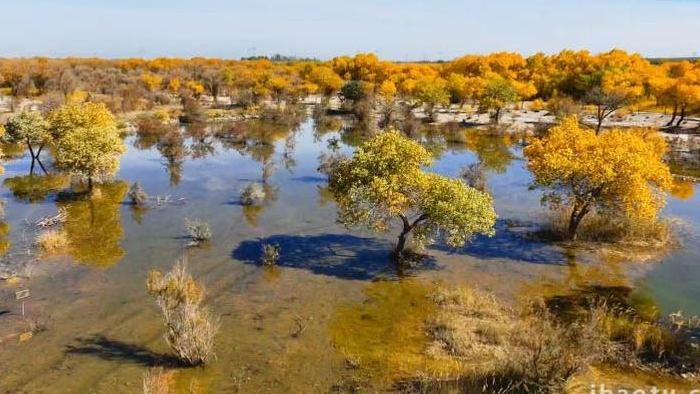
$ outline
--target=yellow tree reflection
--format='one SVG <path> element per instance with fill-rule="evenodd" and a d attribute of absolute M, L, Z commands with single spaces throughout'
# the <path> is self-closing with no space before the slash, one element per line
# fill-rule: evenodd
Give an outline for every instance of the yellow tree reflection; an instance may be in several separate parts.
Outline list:
<path fill-rule="evenodd" d="M 8 178 L 3 181 L 3 185 L 9 189 L 17 200 L 35 203 L 44 201 L 50 193 L 57 192 L 69 186 L 70 180 L 68 176 L 51 174 L 42 176 L 33 174 L 20 176 Z"/>
<path fill-rule="evenodd" d="M 93 192 L 91 197 L 59 202 L 57 207 L 66 209 L 68 219 L 63 226 L 70 244 L 69 254 L 76 262 L 103 267 L 108 267 L 119 261 L 125 253 L 120 244 L 124 234 L 120 214 L 120 206 L 125 197 L 128 187 L 127 183 L 122 181 L 116 181 L 94 187 L 98 190 Z"/>
<path fill-rule="evenodd" d="M 8 237 L 10 230 L 10 225 L 3 221 L 0 221 L 0 257 L 7 253 L 10 248 L 11 244 L 9 240 L 8 241 Z"/>

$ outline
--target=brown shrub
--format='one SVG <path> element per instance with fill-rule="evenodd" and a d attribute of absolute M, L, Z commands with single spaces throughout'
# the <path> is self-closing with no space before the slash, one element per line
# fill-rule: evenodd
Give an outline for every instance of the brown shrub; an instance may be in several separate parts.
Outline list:
<path fill-rule="evenodd" d="M 203 288 L 191 276 L 188 272 L 184 261 L 179 261 L 170 272 L 164 275 L 157 271 L 152 271 L 149 275 L 147 282 L 147 289 L 150 295 L 154 297 L 161 310 L 166 328 L 165 338 L 171 348 L 182 362 L 188 365 L 198 365 L 206 363 L 213 355 L 214 336 L 218 330 L 218 319 L 214 318 L 201 304 L 203 297 Z"/>

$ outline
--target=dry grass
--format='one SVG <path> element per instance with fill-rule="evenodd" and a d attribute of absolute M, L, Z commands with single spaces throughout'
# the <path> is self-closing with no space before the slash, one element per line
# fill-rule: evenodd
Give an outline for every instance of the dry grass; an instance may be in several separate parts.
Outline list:
<path fill-rule="evenodd" d="M 579 241 L 594 242 L 619 243 L 647 247 L 662 247 L 672 244 L 674 240 L 671 223 L 665 220 L 651 221 L 634 220 L 620 215 L 612 214 L 601 214 L 593 212 L 586 216 L 579 226 L 577 234 Z M 547 218 L 548 226 L 545 231 L 549 237 L 556 239 L 566 239 L 568 228 L 569 213 L 565 210 L 552 210 Z"/>
<path fill-rule="evenodd" d="M 36 236 L 35 243 L 44 254 L 49 255 L 54 255 L 62 253 L 66 251 L 69 245 L 69 240 L 65 231 L 63 230 L 56 230 L 50 229 L 40 233 Z"/>
<path fill-rule="evenodd" d="M 196 220 L 185 219 L 185 228 L 191 241 L 191 245 L 198 245 L 205 242 L 210 241 L 212 237 L 212 232 L 208 223 L 202 221 Z"/>
<path fill-rule="evenodd" d="M 700 352 L 693 343 L 700 319 L 688 319 L 677 313 L 669 319 L 659 319 L 656 313 L 645 309 L 634 310 L 622 302 L 622 298 L 584 293 L 532 301 L 522 308 L 514 308 L 504 305 L 492 295 L 465 288 L 446 288 L 406 281 L 397 283 L 378 283 L 368 287 L 369 300 L 359 305 L 344 308 L 331 325 L 334 343 L 345 356 L 356 377 L 365 377 L 367 382 L 394 383 L 394 389 L 405 392 L 563 393 L 577 388 L 577 377 L 583 376 L 593 366 L 603 364 L 623 369 L 634 366 L 640 369 L 668 372 L 675 374 L 696 373 L 700 368 Z"/>
<path fill-rule="evenodd" d="M 598 320 L 593 319 L 580 323 L 564 325 L 558 322 L 541 307 L 532 306 L 522 313 L 518 313 L 500 304 L 493 296 L 468 289 L 437 290 L 432 298 L 439 306 L 441 311 L 436 322 L 431 325 L 430 332 L 433 342 L 427 351 L 437 357 L 456 357 L 466 364 L 464 375 L 458 378 L 460 387 L 482 387 L 490 392 L 508 393 L 513 392 L 532 392 L 555 393 L 562 392 L 572 377 L 598 358 L 603 343 L 597 329 Z"/>
<path fill-rule="evenodd" d="M 449 356 L 461 358 L 470 362 L 475 362 L 493 359 L 499 359 L 505 357 L 504 348 L 505 339 L 508 335 L 508 326 L 513 323 L 508 310 L 501 306 L 492 296 L 478 293 L 468 288 L 450 289 L 440 288 L 433 293 L 431 299 L 440 307 L 440 315 L 429 326 L 429 334 L 434 339 L 428 349 L 429 354 L 439 357 Z"/>
<path fill-rule="evenodd" d="M 172 270 L 164 275 L 157 271 L 152 271 L 149 275 L 147 283 L 147 289 L 150 295 L 154 297 L 161 310 L 166 328 L 166 341 L 182 362 L 188 365 L 200 365 L 205 363 L 213 357 L 214 338 L 219 328 L 218 319 L 212 316 L 205 307 L 201 306 L 204 291 L 201 285 L 196 282 L 188 272 L 184 261 L 179 261 Z"/>
<path fill-rule="evenodd" d="M 143 375 L 143 394 L 167 394 L 171 392 L 170 388 L 174 379 L 172 371 L 166 371 L 162 368 L 152 368 Z"/>
<path fill-rule="evenodd" d="M 241 204 L 245 206 L 258 205 L 264 201 L 266 197 L 266 192 L 262 184 L 256 183 L 250 183 L 243 191 L 240 196 Z"/>

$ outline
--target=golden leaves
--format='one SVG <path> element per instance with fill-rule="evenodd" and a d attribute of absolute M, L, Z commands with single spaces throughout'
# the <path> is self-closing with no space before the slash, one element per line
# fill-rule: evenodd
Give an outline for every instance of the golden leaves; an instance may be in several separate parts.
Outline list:
<path fill-rule="evenodd" d="M 654 219 L 665 202 L 664 193 L 671 188 L 671 175 L 668 167 L 662 160 L 666 147 L 664 140 L 653 132 L 642 129 L 621 130 L 617 129 L 606 131 L 597 136 L 594 131 L 580 127 L 576 117 L 570 117 L 563 120 L 561 124 L 552 128 L 546 137 L 534 140 L 525 150 L 529 168 L 535 176 L 535 185 L 549 190 L 550 196 L 559 197 L 569 204 L 576 206 L 590 204 L 600 209 L 610 209 L 619 211 L 632 218 Z"/>

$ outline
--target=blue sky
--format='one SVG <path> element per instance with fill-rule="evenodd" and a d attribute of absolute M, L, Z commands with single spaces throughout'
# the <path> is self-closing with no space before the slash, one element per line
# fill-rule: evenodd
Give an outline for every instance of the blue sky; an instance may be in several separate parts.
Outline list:
<path fill-rule="evenodd" d="M 540 51 L 551 53 L 566 48 L 585 48 L 598 52 L 617 47 L 651 56 L 692 56 L 700 53 L 700 0 L 521 0 L 484 1 L 410 0 L 198 0 L 0 0 L 0 56 L 99 56 L 103 57 L 210 56 L 230 58 L 258 54 L 280 54 L 328 58 L 336 55 L 372 51 L 384 58 L 398 60 L 449 59 L 465 53 L 485 53 L 503 50 L 517 51 L 527 55 Z"/>

